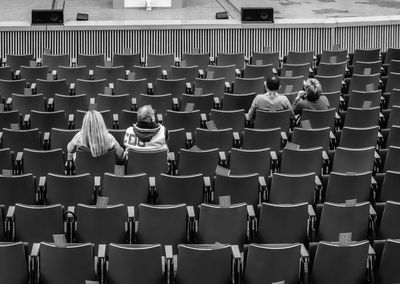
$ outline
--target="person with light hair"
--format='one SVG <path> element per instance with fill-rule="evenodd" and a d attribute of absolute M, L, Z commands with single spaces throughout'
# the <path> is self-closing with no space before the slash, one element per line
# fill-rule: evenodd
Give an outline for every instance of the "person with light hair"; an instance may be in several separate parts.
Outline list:
<path fill-rule="evenodd" d="M 93 157 L 98 157 L 103 155 L 110 150 L 115 150 L 116 155 L 118 159 L 122 159 L 124 151 L 113 135 L 109 133 L 106 127 L 102 114 L 95 110 L 89 110 L 85 115 L 83 119 L 82 126 L 81 130 L 74 136 L 67 146 L 68 153 L 75 153 L 77 149 L 80 149 L 90 151 Z"/>
<path fill-rule="evenodd" d="M 125 156 L 129 149 L 140 150 L 138 151 L 149 150 L 159 150 L 168 149 L 166 141 L 166 130 L 164 126 L 159 124 L 155 121 L 155 113 L 153 109 L 150 105 L 145 105 L 138 109 L 137 116 L 137 123 L 127 128 L 124 139 L 125 151 Z"/>
<path fill-rule="evenodd" d="M 294 114 L 301 114 L 303 109 L 322 110 L 329 109 L 330 106 L 327 97 L 321 94 L 322 92 L 322 88 L 320 83 L 317 79 L 311 78 L 304 81 L 303 91 L 299 92 L 293 104 Z"/>

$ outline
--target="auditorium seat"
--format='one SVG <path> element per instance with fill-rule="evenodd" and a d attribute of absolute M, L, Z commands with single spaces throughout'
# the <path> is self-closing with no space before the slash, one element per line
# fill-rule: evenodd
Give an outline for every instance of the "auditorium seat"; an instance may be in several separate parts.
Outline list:
<path fill-rule="evenodd" d="M 117 95 L 111 95 L 100 93 L 98 93 L 95 97 L 96 104 L 97 106 L 96 110 L 101 111 L 109 110 L 112 114 L 118 114 L 123 110 L 131 110 L 132 108 L 131 98 L 129 94 Z"/>
<path fill-rule="evenodd" d="M 225 66 L 219 65 L 211 65 L 207 66 L 206 79 L 207 79 L 211 80 L 224 78 L 224 82 L 227 82 L 232 83 L 234 80 L 236 76 L 236 66 L 233 64 L 229 65 L 223 65 Z"/>
<path fill-rule="evenodd" d="M 197 239 L 200 244 L 212 244 L 216 242 L 224 244 L 231 244 L 242 245 L 248 241 L 247 227 L 248 213 L 248 207 L 244 202 L 239 204 L 233 204 L 229 206 L 223 207 L 219 205 L 207 204 L 202 204 L 200 208 L 198 224 Z"/>
<path fill-rule="evenodd" d="M 340 50 L 331 50 L 323 49 L 322 52 L 320 61 L 320 65 L 322 63 L 336 63 L 348 61 L 347 60 L 348 51 L 346 49 Z"/>
<path fill-rule="evenodd" d="M 345 203 L 346 200 L 350 200 L 355 199 L 359 202 L 370 201 L 374 193 L 371 185 L 372 171 L 362 172 L 354 173 L 348 172 L 344 173 L 336 172 L 330 172 L 324 195 L 324 201 L 328 202 L 339 203 Z"/>
<path fill-rule="evenodd" d="M 134 80 L 143 79 L 147 79 L 147 82 L 150 83 L 154 84 L 157 78 L 162 78 L 162 68 L 160 65 L 156 66 L 136 66 L 136 64 L 130 72 L 134 73 L 133 78 Z"/>
<path fill-rule="evenodd" d="M 271 64 L 257 64 L 253 65 L 247 64 L 243 72 L 243 78 L 254 78 L 263 77 L 265 82 L 273 73 L 273 65 Z"/>
<path fill-rule="evenodd" d="M 33 275 L 38 279 L 39 283 L 52 283 L 65 284 L 73 282 L 74 283 L 83 283 L 86 281 L 93 281 L 97 280 L 95 265 L 95 249 L 92 243 L 73 244 L 69 243 L 62 247 L 56 246 L 54 243 L 42 242 L 40 244 L 36 244 L 32 254 L 33 261 L 32 265 L 37 269 Z"/>
<path fill-rule="evenodd" d="M 345 114 L 344 121 L 344 126 L 351 127 L 360 127 L 358 128 L 377 126 L 379 125 L 380 115 L 380 107 L 378 106 L 379 107 L 363 108 L 351 108 L 353 107 L 348 108 Z"/>
<path fill-rule="evenodd" d="M 348 90 L 347 94 L 348 93 L 350 93 L 354 90 L 359 91 L 369 91 L 378 90 L 379 86 L 380 75 L 378 72 L 377 74 L 365 75 L 363 75 L 353 74 L 349 83 Z"/>
<path fill-rule="evenodd" d="M 65 129 L 55 128 L 53 127 L 50 131 L 50 149 L 55 149 L 59 148 L 63 149 L 64 155 L 68 154 L 67 153 L 67 144 L 69 143 L 79 130 L 80 129 Z"/>
<path fill-rule="evenodd" d="M 30 84 L 35 83 L 37 79 L 47 80 L 48 68 L 47 66 L 35 67 L 29 67 L 29 65 L 27 66 L 21 66 L 20 68 L 21 74 L 21 78 L 26 80 L 26 82 Z"/>
<path fill-rule="evenodd" d="M 217 65 L 220 66 L 235 65 L 235 68 L 239 69 L 241 72 L 245 67 L 245 53 L 243 52 L 217 52 L 216 61 Z"/>
<path fill-rule="evenodd" d="M 381 90 L 369 91 L 359 91 L 353 90 L 350 94 L 350 95 L 348 99 L 347 107 L 356 108 L 362 108 L 364 105 L 366 101 L 371 102 L 371 103 L 370 107 L 373 108 L 379 106 L 381 106 L 382 102 L 382 92 Z"/>
<path fill-rule="evenodd" d="M 147 90 L 148 86 L 146 78 L 134 80 L 117 79 L 114 85 L 114 95 L 130 94 L 132 98 L 133 97 L 137 97 L 137 95 L 142 94 L 147 94 Z"/>
<path fill-rule="evenodd" d="M 284 283 L 301 283 L 304 276 L 303 269 L 308 266 L 307 260 L 303 258 L 303 254 L 304 248 L 302 244 L 254 244 L 250 244 L 245 255 L 244 270 L 243 280 L 247 283 L 276 283 L 276 281 L 284 281 Z"/>
<path fill-rule="evenodd" d="M 275 244 L 279 243 L 283 244 L 294 243 L 302 243 L 307 245 L 310 240 L 312 232 L 312 227 L 315 221 L 315 212 L 314 216 L 310 216 L 309 211 L 310 204 L 305 203 L 283 204 L 262 203 L 260 210 L 258 221 L 258 225 L 256 238 L 256 242 L 262 244 Z"/>
<path fill-rule="evenodd" d="M 148 67 L 157 66 L 161 66 L 162 70 L 167 70 L 167 72 L 170 70 L 171 66 L 175 65 L 175 58 L 173 53 L 162 54 L 148 53 L 147 58 L 147 65 Z"/>
<path fill-rule="evenodd" d="M 264 82 L 265 81 L 264 77 L 250 78 L 244 78 L 236 77 L 234 80 L 233 89 L 232 93 L 239 94 L 243 94 L 252 93 L 261 94 L 265 93 L 265 89 Z"/>
<path fill-rule="evenodd" d="M 243 175 L 255 173 L 266 178 L 270 175 L 271 167 L 270 148 L 248 150 L 242 149 L 232 148 L 229 154 L 229 165 L 230 173 L 234 175 Z"/>
<path fill-rule="evenodd" d="M 79 109 L 75 111 L 74 118 L 74 128 L 76 129 L 80 129 L 82 126 L 83 119 L 87 111 L 88 110 L 83 110 Z M 104 120 L 105 124 L 108 129 L 112 129 L 113 127 L 114 122 L 113 119 L 113 113 L 109 110 L 101 110 L 98 112 L 100 112 Z"/>
<path fill-rule="evenodd" d="M 295 127 L 293 130 L 292 138 L 291 142 L 297 144 L 301 148 L 306 148 L 321 147 L 327 153 L 330 148 L 330 131 L 329 127 L 307 129 Z"/>
<path fill-rule="evenodd" d="M 343 108 L 343 99 L 341 95 L 341 91 L 338 91 L 336 92 L 327 93 L 323 92 L 320 94 L 324 96 L 328 99 L 329 105 L 330 108 L 334 108 L 337 112 L 340 108 Z"/>
<path fill-rule="evenodd" d="M 200 149 L 207 150 L 215 148 L 219 148 L 222 151 L 228 151 L 232 148 L 234 143 L 233 130 L 232 128 L 221 129 L 217 129 L 209 130 L 210 129 L 197 128 L 195 132 L 195 136 L 194 141 L 195 143 Z"/>
<path fill-rule="evenodd" d="M 342 90 L 342 84 L 343 76 L 341 75 L 328 76 L 324 76 L 317 74 L 314 78 L 318 80 L 320 82 L 322 89 L 322 90 L 324 93 L 328 93 L 337 92 Z"/>
<path fill-rule="evenodd" d="M 241 137 L 245 127 L 245 113 L 243 109 L 233 110 L 227 110 L 211 109 L 210 117 L 210 121 L 214 121 L 215 124 L 218 129 L 232 128 L 234 132 L 238 132 Z"/>
<path fill-rule="evenodd" d="M 116 66 L 110 67 L 100 66 L 96 66 L 94 70 L 94 75 L 95 79 L 99 80 L 100 79 L 106 79 L 107 84 L 108 83 L 113 83 L 117 81 L 117 79 L 124 79 L 125 77 L 125 70 L 123 66 Z"/>
<path fill-rule="evenodd" d="M 185 94 L 181 94 L 180 96 L 181 100 L 180 103 L 180 107 L 181 111 L 185 111 L 187 104 L 194 104 L 193 108 L 194 110 L 198 110 L 202 113 L 209 114 L 211 110 L 215 107 L 214 103 L 215 97 L 213 93 L 204 93 L 199 95 Z"/>
<path fill-rule="evenodd" d="M 198 66 L 198 69 L 202 69 L 202 70 L 206 71 L 208 64 L 209 66 L 210 60 L 210 54 L 208 53 L 188 53 L 183 52 L 182 57 L 181 65 L 186 66 Z"/>
<path fill-rule="evenodd" d="M 14 223 L 12 224 L 15 234 L 11 241 L 19 241 L 28 242 L 31 248 L 33 243 L 44 241 L 53 241 L 53 234 L 65 234 L 64 227 L 64 215 L 63 208 L 60 204 L 48 205 L 28 205 L 17 203 L 13 206 L 9 206 L 8 215 Z"/>
<path fill-rule="evenodd" d="M 193 206 L 196 212 L 198 212 L 198 206 L 203 202 L 207 201 L 207 189 L 204 184 L 203 176 L 200 172 L 199 174 L 185 175 L 178 175 L 174 176 L 165 174 L 161 174 L 156 181 L 156 188 L 157 204 L 165 205 L 172 204 L 181 204 L 183 203 L 189 206 Z"/>
<path fill-rule="evenodd" d="M 394 88 L 395 89 L 400 89 L 400 73 L 396 73 L 392 72 L 388 74 L 388 77 L 385 83 L 384 88 L 384 96 L 386 96 L 390 95 Z"/>
<path fill-rule="evenodd" d="M 157 78 L 153 87 L 153 94 L 158 95 L 168 94 L 172 94 L 175 97 L 179 96 L 184 93 L 186 92 L 186 84 L 187 80 L 185 78 L 175 79 L 165 79 Z"/>
<path fill-rule="evenodd" d="M 261 62 L 261 66 L 262 65 L 272 64 L 272 68 L 278 69 L 280 60 L 279 57 L 279 52 L 258 52 L 254 51 L 251 59 L 251 63 L 254 65 L 259 65 Z"/>
<path fill-rule="evenodd" d="M 150 191 L 149 178 L 146 173 L 130 174 L 121 176 L 113 173 L 105 173 L 103 177 L 101 191 L 101 196 L 109 197 L 109 204 L 120 204 L 122 203 L 128 206 L 134 206 L 135 210 L 135 216 L 137 216 L 139 204 L 144 203 L 152 203 L 152 191 Z"/>
<path fill-rule="evenodd" d="M 366 172 L 373 171 L 374 167 L 374 162 L 375 147 L 359 148 L 353 148 L 355 149 L 341 147 L 337 147 L 335 153 L 332 165 L 332 171 L 344 173 L 349 172 Z"/>
<path fill-rule="evenodd" d="M 88 79 L 89 77 L 89 68 L 86 66 L 78 66 L 74 67 L 66 66 L 58 66 L 57 71 L 57 79 L 66 79 L 66 80 L 68 84 L 75 83 L 76 83 L 77 79 Z"/>
<path fill-rule="evenodd" d="M 164 93 L 166 94 L 154 95 L 140 94 L 137 98 L 137 107 L 138 109 L 143 106 L 147 105 L 151 105 L 154 110 L 156 114 L 159 114 L 163 115 L 165 114 L 167 110 L 172 110 L 173 108 L 173 101 L 174 97 L 173 95 L 169 93 Z"/>
<path fill-rule="evenodd" d="M 168 75 L 168 79 L 181 79 L 185 78 L 187 83 L 188 82 L 194 85 L 195 80 L 198 76 L 199 65 L 195 65 L 193 66 L 171 66 L 171 69 Z"/>
<path fill-rule="evenodd" d="M 393 89 L 390 95 L 386 97 L 387 104 L 387 108 L 390 109 L 395 105 L 400 105 L 400 89 Z"/>
<path fill-rule="evenodd" d="M 10 175 L 12 176 L 4 175 L 0 175 L 0 204 L 6 206 L 6 207 L 15 205 L 15 203 L 32 204 L 36 204 L 36 192 L 35 181 L 33 176 L 30 172 L 29 174 L 17 175 Z"/>
<path fill-rule="evenodd" d="M 399 252 L 400 245 L 400 241 L 393 239 L 388 239 L 384 241 L 384 247 L 381 254 L 377 255 L 376 270 L 376 283 L 395 283 L 400 281 L 400 277 L 399 272 L 397 265 L 400 255 L 400 250 Z"/>
<path fill-rule="evenodd" d="M 301 120 L 309 120 L 312 128 L 322 128 L 329 127 L 332 132 L 336 131 L 335 130 L 335 116 L 336 110 L 335 108 L 331 108 L 327 110 L 319 110 L 303 109 L 302 111 Z"/>
<path fill-rule="evenodd" d="M 104 66 L 105 64 L 105 57 L 104 53 L 98 54 L 82 54 L 78 53 L 77 60 L 77 65 L 80 66 L 85 66 L 90 70 L 94 70 L 96 66 Z"/>
<path fill-rule="evenodd" d="M 194 136 L 194 132 L 197 127 L 200 127 L 201 118 L 200 114 L 200 110 L 196 110 L 185 112 L 187 111 L 177 111 L 167 110 L 166 113 L 163 124 L 168 130 L 175 129 L 183 128 L 187 131 L 192 133 Z"/>
<path fill-rule="evenodd" d="M 343 283 L 362 283 L 367 282 L 368 268 L 367 264 L 369 257 L 369 244 L 367 240 L 353 243 L 350 245 L 344 245 L 334 242 L 319 242 L 314 259 L 311 259 L 312 264 L 311 279 L 312 283 L 322 283 L 326 284 Z"/>
<path fill-rule="evenodd" d="M 178 173 L 180 175 L 188 175 L 201 173 L 205 176 L 212 177 L 215 175 L 215 170 L 219 162 L 219 149 L 203 150 L 199 150 L 181 149 L 179 154 Z"/>
<path fill-rule="evenodd" d="M 0 148 L 0 170 L 9 170 L 13 171 L 14 165 L 13 155 L 9 148 Z"/>
<path fill-rule="evenodd" d="M 200 78 L 196 78 L 195 85 L 195 94 L 208 94 L 213 93 L 215 97 L 221 97 L 224 95 L 225 89 L 225 78 L 207 79 Z"/>
<path fill-rule="evenodd" d="M 11 243 L 1 242 L 0 245 L 0 282 L 3 283 L 15 284 L 30 283 L 29 266 L 27 255 L 29 254 L 26 245 L 22 242 L 15 242 Z"/>
<path fill-rule="evenodd" d="M 43 66 L 48 66 L 50 72 L 51 72 L 58 69 L 58 66 L 69 66 L 70 64 L 70 55 L 68 54 L 43 54 L 42 57 L 42 61 Z"/>
<path fill-rule="evenodd" d="M 279 127 L 281 128 L 281 131 L 288 133 L 291 127 L 291 119 L 292 111 L 288 109 L 287 110 L 277 111 L 266 111 L 258 109 L 257 108 L 254 123 L 254 128 L 259 129 L 267 129 Z"/>
<path fill-rule="evenodd" d="M 376 240 L 395 239 L 400 239 L 400 231 L 398 226 L 396 225 L 400 217 L 400 202 L 389 200 L 384 203 L 384 207 L 377 230 L 376 235 Z"/>
<path fill-rule="evenodd" d="M 123 66 L 124 68 L 124 70 L 132 70 L 134 65 L 140 65 L 141 63 L 141 57 L 140 53 L 125 53 L 127 54 L 114 53 L 112 58 L 113 66 Z"/>
<path fill-rule="evenodd" d="M 137 122 L 137 111 L 126 110 L 122 110 L 119 115 L 119 129 L 126 129 L 131 126 L 135 123 Z"/>
<path fill-rule="evenodd" d="M 3 148 L 10 148 L 11 151 L 18 152 L 22 152 L 23 148 L 27 148 L 39 150 L 42 149 L 41 138 L 40 133 L 38 128 L 31 129 L 27 130 L 16 130 L 5 128 L 3 128 L 2 142 Z"/>
<path fill-rule="evenodd" d="M 186 134 L 187 134 L 184 128 L 180 128 L 178 129 L 171 129 L 167 131 L 167 143 L 169 152 L 175 154 L 175 157 L 177 157 L 178 153 L 182 148 L 185 149 L 189 147 L 188 142 L 186 138 Z"/>
<path fill-rule="evenodd" d="M 242 146 L 243 149 L 252 150 L 258 149 L 269 148 L 277 153 L 280 151 L 282 143 L 281 134 L 281 127 L 276 127 L 278 128 L 259 129 L 245 128 L 243 133 Z"/>
<path fill-rule="evenodd" d="M 44 196 L 43 201 L 47 204 L 61 204 L 65 207 L 70 206 L 75 206 L 79 203 L 90 204 L 94 204 L 94 199 L 96 195 L 93 177 L 89 173 L 73 175 L 66 175 L 53 173 L 49 172 L 45 177 L 44 183 L 43 194 Z"/>
<path fill-rule="evenodd" d="M 92 80 L 77 79 L 76 84 L 76 94 L 87 94 L 89 98 L 90 97 L 96 97 L 96 95 L 100 93 L 100 94 L 104 93 L 107 83 L 106 79 Z"/>
<path fill-rule="evenodd" d="M 46 100 L 43 94 L 26 95 L 22 94 L 14 94 L 14 92 L 11 96 L 12 100 L 12 109 L 14 110 L 18 110 L 21 115 L 29 114 L 31 110 L 44 111 L 46 110 Z"/>
<path fill-rule="evenodd" d="M 393 128 L 391 127 L 396 126 L 400 125 L 400 105 L 393 105 L 391 109 L 389 115 L 387 119 L 386 128 Z"/>
<path fill-rule="evenodd" d="M 387 170 L 385 173 L 383 181 L 380 190 L 377 194 L 376 201 L 379 202 L 383 202 L 391 200 L 391 201 L 400 202 L 400 195 L 398 189 L 398 185 L 400 181 L 400 173 L 399 171 L 395 171 Z"/>
<path fill-rule="evenodd" d="M 34 60 L 34 56 L 31 52 L 30 54 L 6 54 L 6 63 L 8 67 L 9 65 L 11 69 L 15 74 L 15 71 L 20 70 L 20 66 L 30 66 L 30 61 Z"/>
<path fill-rule="evenodd" d="M 212 244 L 202 245 L 196 245 L 192 244 L 188 245 L 181 244 L 178 248 L 177 261 L 177 267 L 175 283 L 189 283 L 198 284 L 205 283 L 212 284 L 229 283 L 233 282 L 232 277 L 235 273 L 236 270 L 232 264 L 235 258 L 235 264 L 240 256 L 240 252 L 232 253 L 232 246 L 224 244 L 216 245 Z M 235 251 L 238 251 L 237 246 Z"/>
<path fill-rule="evenodd" d="M 381 60 L 376 60 L 378 61 L 367 61 L 369 62 L 358 61 L 354 62 L 352 73 L 352 75 L 356 74 L 361 75 L 365 75 L 376 74 L 381 72 L 381 68 L 382 62 Z"/>
<path fill-rule="evenodd" d="M 371 204 L 368 202 L 357 202 L 355 205 L 348 205 L 345 203 L 337 203 L 325 202 L 322 206 L 321 216 L 318 221 L 319 222 L 316 237 L 317 240 L 325 241 L 338 242 L 340 233 L 352 233 L 351 237 L 351 241 L 361 241 L 369 239 L 374 229 L 373 217 L 370 218 L 370 212 Z"/>
<path fill-rule="evenodd" d="M 348 54 L 350 55 L 351 63 L 353 63 L 349 65 L 354 65 L 355 63 L 359 61 L 364 62 L 371 62 L 380 60 L 380 48 L 374 48 L 366 49 L 356 48 L 353 54 Z"/>
<path fill-rule="evenodd" d="M 133 216 L 130 212 L 133 208 L 122 205 L 124 204 L 108 205 L 101 207 L 94 205 L 78 204 L 75 208 L 75 220 L 77 227 L 74 242 L 82 243 L 83 242 L 88 242 L 96 244 L 96 247 L 98 244 L 119 243 L 131 243 L 131 234 L 130 229 L 133 228 Z"/>
<path fill-rule="evenodd" d="M 60 110 L 51 112 L 47 112 L 34 110 L 30 110 L 30 119 L 29 124 L 31 128 L 38 128 L 42 133 L 46 132 L 50 132 L 51 128 L 67 128 L 66 116 L 64 110 Z"/>
<path fill-rule="evenodd" d="M 23 173 L 31 173 L 38 178 L 41 176 L 45 176 L 47 173 L 64 174 L 64 157 L 62 149 L 44 150 L 36 150 L 25 148 L 23 151 L 23 159 L 22 163 Z"/>
<path fill-rule="evenodd" d="M 280 76 L 283 77 L 293 77 L 302 76 L 306 78 L 310 77 L 310 69 L 311 65 L 308 63 L 295 64 L 283 63 L 281 68 L 280 71 Z"/>
<path fill-rule="evenodd" d="M 2 130 L 4 128 L 11 128 L 11 124 L 16 124 L 19 128 L 21 125 L 20 117 L 19 112 L 20 111 L 16 109 L 8 111 L 0 112 L 0 130 Z"/>
<path fill-rule="evenodd" d="M 70 96 L 69 95 L 55 94 L 54 97 L 54 111 L 64 110 L 64 111 L 66 115 L 67 116 L 71 114 L 75 114 L 76 110 L 83 109 L 83 110 L 87 110 L 89 105 L 89 97 L 85 94 Z"/>
<path fill-rule="evenodd" d="M 348 127 L 344 126 L 340 136 L 339 146 L 349 148 L 361 148 L 379 145 L 377 142 L 378 138 L 378 126 L 367 127 L 363 128 L 353 127 Z"/>
<path fill-rule="evenodd" d="M 107 283 L 129 284 L 130 283 L 142 283 L 153 284 L 164 283 L 168 271 L 164 271 L 163 269 L 165 261 L 162 261 L 163 255 L 163 247 L 159 244 L 121 244 L 111 243 L 108 247 L 108 257 L 106 274 L 105 278 Z"/>
<path fill-rule="evenodd" d="M 268 202 L 275 204 L 292 204 L 305 202 L 309 204 L 314 204 L 319 201 L 319 196 L 320 192 L 316 185 L 315 178 L 316 180 L 316 174 L 312 172 L 307 173 L 300 173 L 295 174 L 279 173 L 273 173 L 272 176 L 271 184 L 268 196 Z"/>
<path fill-rule="evenodd" d="M 169 169 L 167 158 L 167 150 L 152 150 L 142 151 L 130 149 L 127 154 L 126 171 L 127 174 L 131 174 L 146 173 L 150 176 L 158 177 L 162 173 L 168 173 Z"/>
<path fill-rule="evenodd" d="M 255 93 L 241 94 L 236 94 L 224 93 L 222 96 L 222 109 L 225 110 L 231 110 L 244 109 L 245 112 L 248 112 L 254 99 L 256 95 Z"/>
<path fill-rule="evenodd" d="M 75 174 L 89 173 L 93 176 L 102 176 L 106 172 L 114 172 L 114 167 L 116 160 L 115 151 L 110 151 L 103 155 L 99 157 L 93 157 L 90 151 L 76 150 L 76 158 L 74 163 L 75 169 Z"/>
<path fill-rule="evenodd" d="M 321 175 L 321 173 L 323 166 L 322 147 L 313 147 L 315 148 L 292 149 L 288 148 L 284 148 L 282 153 L 282 157 L 280 165 L 280 172 L 283 173 L 293 174 L 314 173 L 317 175 Z M 304 161 L 308 161 L 305 165 Z"/>
<path fill-rule="evenodd" d="M 287 53 L 286 62 L 284 63 L 293 64 L 301 64 L 306 63 L 310 64 L 310 68 L 314 66 L 314 52 L 313 50 L 303 51 L 297 51 L 291 50 Z"/>
<path fill-rule="evenodd" d="M 0 66 L 0 79 L 8 80 L 12 80 L 13 79 L 12 76 L 14 74 L 12 74 L 10 66 Z"/>
<path fill-rule="evenodd" d="M 38 93 L 42 93 L 47 99 L 52 98 L 54 98 L 56 94 L 64 95 L 68 95 L 69 91 L 66 79 L 55 80 L 37 79 L 36 82 L 37 88 L 36 86 L 37 92 Z"/>
<path fill-rule="evenodd" d="M 303 90 L 303 81 L 307 79 L 309 77 L 300 76 L 284 77 L 280 76 L 279 78 L 280 82 L 280 86 L 279 93 L 290 93 L 297 92 Z"/>
<path fill-rule="evenodd" d="M 174 251 L 176 252 L 178 244 L 189 242 L 188 233 L 190 226 L 188 223 L 189 219 L 188 210 L 186 204 L 164 205 L 156 205 L 140 204 L 138 213 L 139 217 L 136 234 L 136 243 L 143 244 L 159 243 L 162 245 L 172 245 Z"/>
<path fill-rule="evenodd" d="M 321 62 L 318 66 L 317 71 L 317 75 L 320 76 L 338 76 L 340 75 L 342 79 L 346 76 L 345 75 L 347 65 L 347 61 L 343 60 L 345 61 L 338 61 L 337 63 Z"/>
<path fill-rule="evenodd" d="M 24 94 L 24 88 L 26 87 L 26 83 L 27 83 L 25 79 L 12 80 L 8 80 L 0 79 L 0 91 L 1 97 L 6 98 L 11 97 L 13 93 L 14 94 Z"/>

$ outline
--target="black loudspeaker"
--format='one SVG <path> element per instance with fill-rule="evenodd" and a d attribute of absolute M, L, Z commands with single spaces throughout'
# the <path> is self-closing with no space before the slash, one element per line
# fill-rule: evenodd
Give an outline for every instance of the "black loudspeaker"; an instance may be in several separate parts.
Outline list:
<path fill-rule="evenodd" d="M 224 12 L 217 12 L 216 15 L 216 19 L 228 19 L 228 14 L 225 10 Z"/>
<path fill-rule="evenodd" d="M 269 7 L 242 7 L 241 10 L 241 18 L 242 22 L 267 22 L 272 23 L 274 22 L 273 13 L 273 8 Z"/>
<path fill-rule="evenodd" d="M 89 17 L 89 15 L 84 13 L 77 13 L 77 15 L 76 20 L 79 21 L 88 21 Z"/>
<path fill-rule="evenodd" d="M 32 11 L 32 25 L 62 25 L 64 22 L 64 10 L 62 9 L 35 9 L 33 10 Z"/>

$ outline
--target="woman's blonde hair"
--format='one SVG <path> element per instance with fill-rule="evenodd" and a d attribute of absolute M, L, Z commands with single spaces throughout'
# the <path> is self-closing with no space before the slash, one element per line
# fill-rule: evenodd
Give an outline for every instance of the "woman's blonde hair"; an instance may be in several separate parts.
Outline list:
<path fill-rule="evenodd" d="M 108 131 L 105 125 L 104 120 L 102 116 L 98 111 L 94 110 L 89 110 L 85 115 L 83 119 L 82 128 L 81 130 L 82 134 L 82 144 L 89 148 L 93 157 L 98 157 L 104 154 L 108 151 Z"/>

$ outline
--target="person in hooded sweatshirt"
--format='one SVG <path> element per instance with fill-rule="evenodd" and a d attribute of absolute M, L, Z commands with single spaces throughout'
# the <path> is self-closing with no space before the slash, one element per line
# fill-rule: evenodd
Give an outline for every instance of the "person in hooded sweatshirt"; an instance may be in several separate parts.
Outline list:
<path fill-rule="evenodd" d="M 145 105 L 140 108 L 137 113 L 137 123 L 127 129 L 124 137 L 125 155 L 130 149 L 142 151 L 151 150 L 157 150 L 168 149 L 166 141 L 166 131 L 164 126 L 159 124 L 155 122 L 155 116 L 154 111 L 150 105 Z"/>

